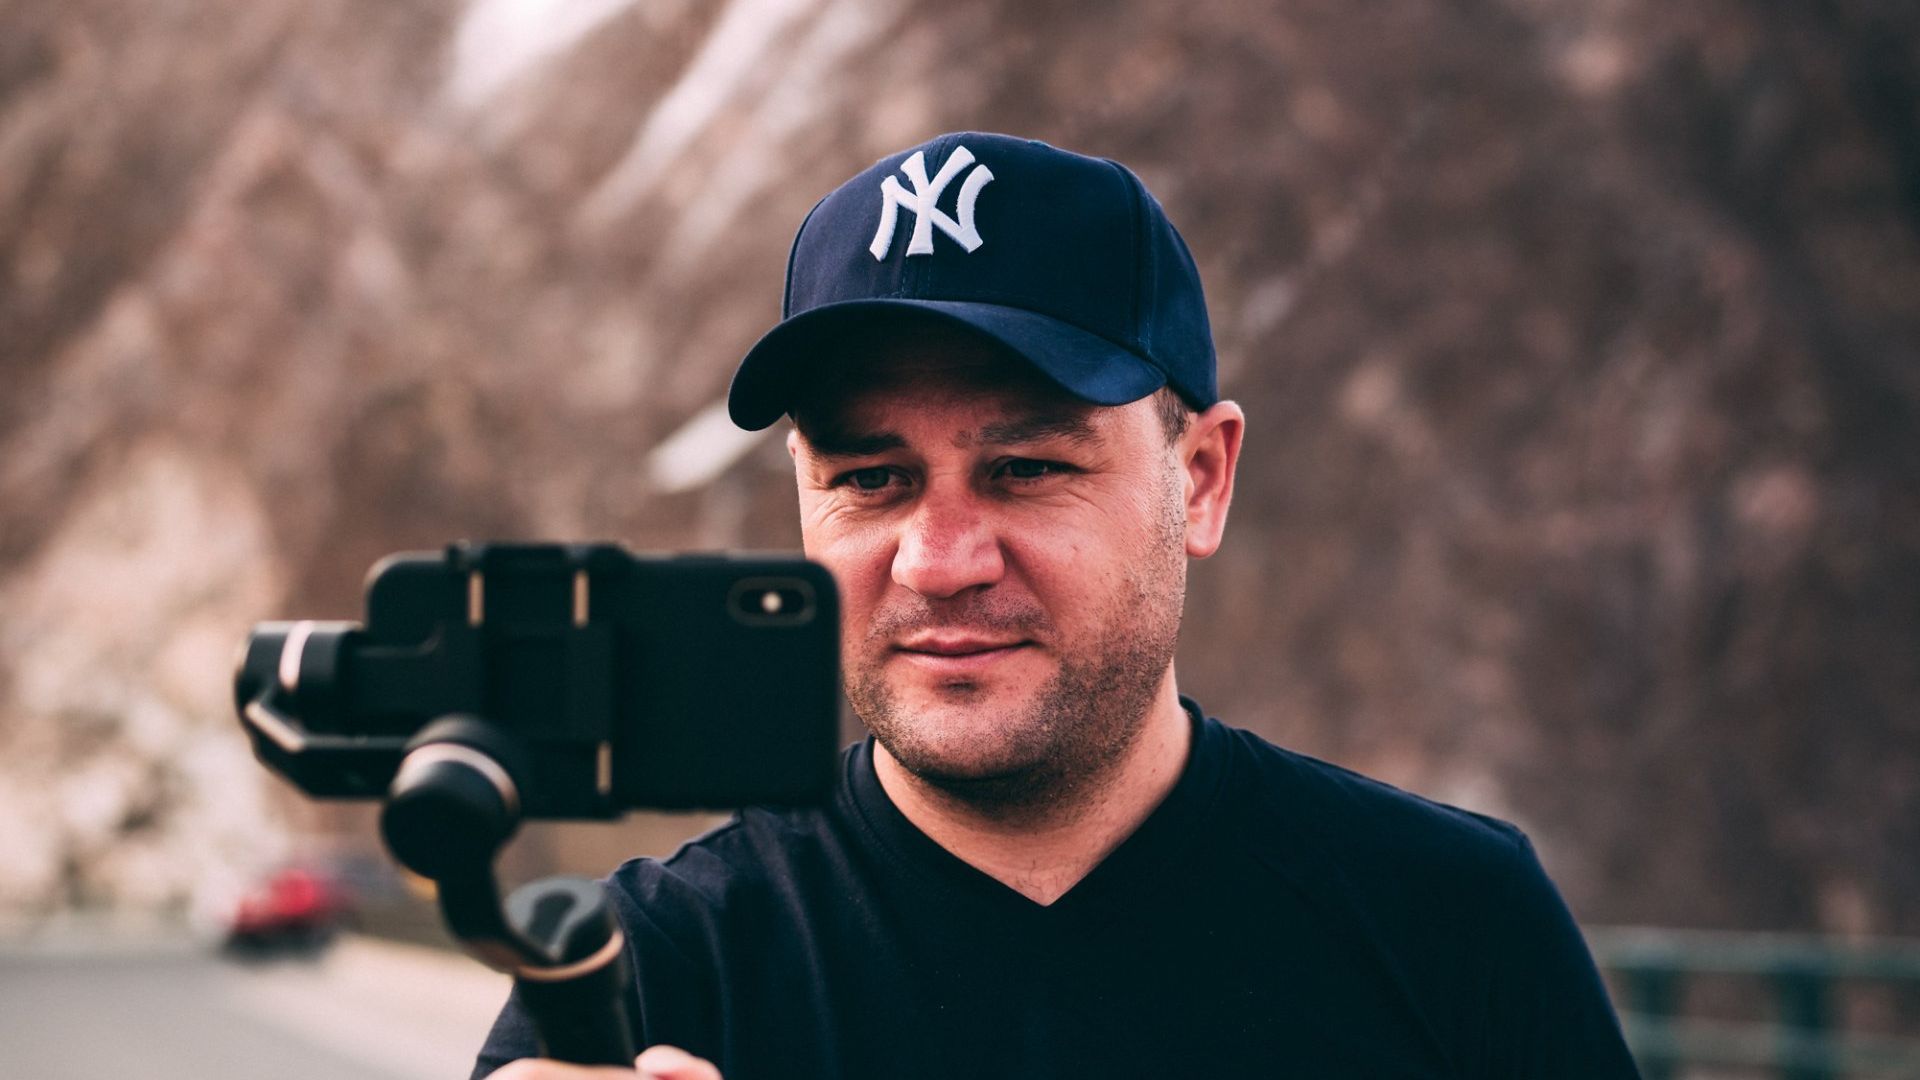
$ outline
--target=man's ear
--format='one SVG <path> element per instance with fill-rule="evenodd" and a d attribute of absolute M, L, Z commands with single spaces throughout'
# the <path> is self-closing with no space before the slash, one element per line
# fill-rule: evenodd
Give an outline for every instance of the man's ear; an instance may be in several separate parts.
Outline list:
<path fill-rule="evenodd" d="M 787 450 L 792 458 L 797 462 L 801 447 L 799 428 L 790 426 L 785 441 Z"/>
<path fill-rule="evenodd" d="M 1223 400 L 1195 416 L 1176 447 L 1184 473 L 1186 522 L 1186 551 L 1192 557 L 1203 558 L 1212 554 L 1220 545 L 1228 513 L 1245 424 L 1243 410 L 1233 401 Z"/>

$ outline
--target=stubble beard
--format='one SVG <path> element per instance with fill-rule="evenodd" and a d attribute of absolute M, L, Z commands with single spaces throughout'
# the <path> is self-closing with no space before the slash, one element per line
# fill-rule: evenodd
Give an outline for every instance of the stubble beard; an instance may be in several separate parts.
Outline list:
<path fill-rule="evenodd" d="M 1118 769 L 1138 738 L 1173 659 L 1185 593 L 1184 512 L 1177 478 L 1169 478 L 1153 543 L 1116 583 L 1098 622 L 1098 641 L 1060 642 L 1044 610 L 1029 599 L 1000 600 L 988 594 L 947 601 L 913 600 L 877 613 L 858 664 L 846 673 L 849 704 L 890 755 L 931 791 L 995 820 L 1050 818 L 1079 805 Z M 893 639 L 921 628 L 956 626 L 1055 642 L 1059 668 L 1024 703 L 987 722 L 972 724 L 965 738 L 928 730 L 887 684 L 883 672 Z M 988 708 L 986 687 L 962 682 L 941 687 L 945 708 Z"/>

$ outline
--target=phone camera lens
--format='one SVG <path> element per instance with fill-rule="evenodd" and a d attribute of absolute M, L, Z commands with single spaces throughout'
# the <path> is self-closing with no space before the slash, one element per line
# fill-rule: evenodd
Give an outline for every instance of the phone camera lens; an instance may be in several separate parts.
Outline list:
<path fill-rule="evenodd" d="M 812 598 L 810 589 L 804 583 L 791 580 L 763 580 L 739 582 L 733 591 L 731 606 L 736 617 L 751 623 L 783 623 L 796 624 L 808 621 L 812 615 Z"/>

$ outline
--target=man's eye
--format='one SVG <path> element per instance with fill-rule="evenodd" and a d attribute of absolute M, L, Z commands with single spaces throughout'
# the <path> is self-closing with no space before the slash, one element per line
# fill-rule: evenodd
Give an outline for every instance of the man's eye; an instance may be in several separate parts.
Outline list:
<path fill-rule="evenodd" d="M 1049 474 L 1061 471 L 1055 463 L 1032 459 L 1013 459 L 1006 462 L 1002 468 L 1003 474 L 1015 479 L 1036 479 Z"/>
<path fill-rule="evenodd" d="M 869 467 L 851 471 L 846 476 L 846 481 L 861 490 L 868 491 L 876 491 L 886 487 L 892 476 L 891 469 L 884 467 Z"/>

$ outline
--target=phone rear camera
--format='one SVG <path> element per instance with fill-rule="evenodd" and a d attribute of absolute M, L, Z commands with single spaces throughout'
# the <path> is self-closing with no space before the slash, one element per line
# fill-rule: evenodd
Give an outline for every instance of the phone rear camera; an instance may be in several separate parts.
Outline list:
<path fill-rule="evenodd" d="M 735 583 L 730 594 L 730 611 L 736 619 L 751 624 L 774 624 L 797 625 L 810 621 L 814 615 L 813 590 L 806 581 L 787 578 L 747 579 Z"/>

